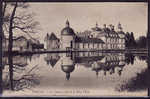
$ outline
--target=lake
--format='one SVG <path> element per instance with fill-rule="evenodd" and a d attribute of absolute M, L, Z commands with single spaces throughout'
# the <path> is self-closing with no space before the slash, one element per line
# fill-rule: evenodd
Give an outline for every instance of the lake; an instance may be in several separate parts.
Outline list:
<path fill-rule="evenodd" d="M 40 54 L 36 54 L 25 56 L 18 55 L 13 57 L 13 77 L 10 81 L 9 76 L 9 69 L 7 57 L 3 57 L 3 63 L 5 66 L 3 72 L 3 76 L 4 88 L 3 96 L 61 96 L 90 96 L 94 97 L 105 96 L 148 96 L 148 91 L 147 86 L 149 85 L 148 78 L 149 73 L 147 60 L 147 56 L 138 54 L 116 53 L 109 53 L 87 52 L 77 52 L 75 53 L 54 53 Z M 13 81 L 13 86 L 14 90 L 12 92 L 10 89 L 10 82 Z"/>

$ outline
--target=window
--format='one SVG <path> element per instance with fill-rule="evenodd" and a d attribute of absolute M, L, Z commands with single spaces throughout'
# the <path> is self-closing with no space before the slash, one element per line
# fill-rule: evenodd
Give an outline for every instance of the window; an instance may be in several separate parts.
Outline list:
<path fill-rule="evenodd" d="M 123 42 L 124 44 L 124 40 L 123 38 Z"/>
<path fill-rule="evenodd" d="M 97 48 L 99 48 L 99 43 L 97 43 Z"/>
<path fill-rule="evenodd" d="M 77 48 L 79 47 L 79 43 L 74 43 L 74 47 Z"/>
<path fill-rule="evenodd" d="M 93 44 L 93 49 L 94 47 L 94 42 Z"/>
<path fill-rule="evenodd" d="M 83 50 L 85 48 L 85 44 L 83 42 Z"/>
<path fill-rule="evenodd" d="M 73 41 L 71 41 L 71 48 L 73 48 Z"/>

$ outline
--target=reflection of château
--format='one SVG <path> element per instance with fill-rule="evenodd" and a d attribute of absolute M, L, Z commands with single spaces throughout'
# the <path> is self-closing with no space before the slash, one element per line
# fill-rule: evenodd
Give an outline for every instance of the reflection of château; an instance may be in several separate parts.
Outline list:
<path fill-rule="evenodd" d="M 96 27 L 92 28 L 91 32 L 89 36 L 82 36 L 74 32 L 74 31 L 70 26 L 69 22 L 67 19 L 66 26 L 63 30 L 62 28 L 61 35 L 61 48 L 65 50 L 72 50 L 70 49 L 79 50 L 97 50 L 108 49 L 113 50 L 111 49 L 116 50 L 121 49 L 121 50 L 125 49 L 125 34 L 122 30 L 121 24 L 119 22 L 118 27 L 118 31 L 115 31 L 114 27 L 113 25 L 109 25 L 109 29 L 107 26 L 106 28 L 106 24 L 104 24 L 104 28 L 102 28 L 98 27 L 98 24 L 96 24 Z"/>
<path fill-rule="evenodd" d="M 61 66 L 62 72 L 63 70 L 66 74 L 66 79 L 69 80 L 70 78 L 70 73 L 74 71 L 75 67 L 74 59 L 73 61 L 71 58 L 72 57 L 68 57 L 65 55 L 63 55 L 61 62 Z"/>
<path fill-rule="evenodd" d="M 105 54 L 99 53 L 99 54 L 95 52 L 82 52 L 82 54 L 80 53 L 71 53 L 75 55 L 66 56 L 68 55 L 63 55 L 61 62 L 61 67 L 63 72 L 64 71 L 66 74 L 66 78 L 68 81 L 70 77 L 70 73 L 74 71 L 75 67 L 75 64 L 79 64 L 92 69 L 92 71 L 95 71 L 97 76 L 100 71 L 104 71 L 104 75 L 106 75 L 106 72 L 110 72 L 108 73 L 112 74 L 116 72 L 120 75 L 121 75 L 123 68 L 125 65 L 125 55 L 120 53 L 108 53 L 110 54 L 106 53 Z M 117 68 L 117 71 L 115 71 L 115 68 Z M 70 57 L 71 56 L 73 57 Z"/>
<path fill-rule="evenodd" d="M 121 75 L 121 73 L 123 69 L 123 68 L 125 65 L 125 58 L 124 54 L 120 54 L 119 53 L 115 54 L 111 54 L 105 55 L 105 57 L 103 59 L 93 63 L 92 66 L 92 70 L 96 71 L 97 76 L 98 74 L 98 72 L 102 70 L 104 71 L 104 74 L 105 76 L 107 71 L 111 74 L 115 73 L 115 68 L 118 67 L 119 67 L 118 74 Z"/>
<path fill-rule="evenodd" d="M 76 53 L 74 56 L 74 60 L 76 64 L 81 64 L 85 66 L 86 67 L 91 67 L 91 65 L 94 61 L 98 61 L 104 58 L 104 57 L 103 53 L 91 52 L 78 52 L 80 53 Z"/>
<path fill-rule="evenodd" d="M 47 54 L 47 56 L 43 59 L 46 61 L 47 65 L 52 65 L 50 66 L 54 67 L 56 63 L 57 63 L 60 58 L 60 56 L 56 53 L 49 53 L 51 54 Z"/>
<path fill-rule="evenodd" d="M 27 56 L 16 55 L 18 56 L 14 56 L 12 57 L 13 61 L 13 65 L 17 65 L 18 66 L 23 67 L 27 65 Z M 2 62 L 3 65 L 8 65 L 9 64 L 8 61 L 8 57 L 3 57 Z"/>

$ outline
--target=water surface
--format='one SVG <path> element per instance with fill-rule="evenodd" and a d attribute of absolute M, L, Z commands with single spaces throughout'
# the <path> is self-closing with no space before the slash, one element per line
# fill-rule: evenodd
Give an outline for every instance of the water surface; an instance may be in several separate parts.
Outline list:
<path fill-rule="evenodd" d="M 143 55 L 137 55 L 121 53 L 107 53 L 85 52 L 81 52 L 79 53 L 56 53 L 38 54 L 27 56 L 14 56 L 13 59 L 14 69 L 13 76 L 14 86 L 15 91 L 11 91 L 7 88 L 3 88 L 5 89 L 3 95 L 6 96 L 63 96 L 147 96 L 147 88 L 148 82 L 146 77 L 149 73 L 147 67 L 147 57 Z M 8 74 L 8 70 L 7 59 L 3 61 L 6 64 L 4 70 L 4 82 L 10 82 L 9 78 L 6 80 Z"/>

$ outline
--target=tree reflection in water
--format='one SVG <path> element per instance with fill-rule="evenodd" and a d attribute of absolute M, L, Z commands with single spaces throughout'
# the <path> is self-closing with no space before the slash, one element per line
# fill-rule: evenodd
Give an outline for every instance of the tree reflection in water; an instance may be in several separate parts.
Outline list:
<path fill-rule="evenodd" d="M 53 68 L 56 64 L 60 58 L 59 54 L 57 53 L 50 53 L 49 55 L 49 53 L 45 56 L 47 57 L 44 57 L 45 62 L 46 60 L 47 65 L 51 65 L 52 67 Z"/>
<path fill-rule="evenodd" d="M 29 70 L 26 69 L 27 65 L 28 65 L 27 62 L 27 56 L 23 56 L 17 55 L 19 56 L 12 56 L 13 63 L 12 67 L 13 65 L 12 69 L 11 67 L 9 67 L 9 71 L 11 68 L 12 70 L 8 72 L 8 70 L 4 80 L 3 79 L 3 84 L 4 90 L 6 89 L 10 89 L 11 87 L 11 90 L 17 91 L 26 89 L 30 89 L 31 87 L 35 87 L 34 86 L 39 84 L 39 76 L 34 73 L 34 70 L 37 69 L 38 69 L 38 65 L 35 66 Z M 8 62 L 6 57 L 5 64 L 6 62 L 5 67 L 9 64 L 9 60 Z"/>
<path fill-rule="evenodd" d="M 148 60 L 146 56 L 142 55 L 135 55 L 130 53 L 126 54 L 122 54 L 117 53 L 111 54 L 113 53 L 106 53 L 105 55 L 95 56 L 90 56 L 80 55 L 75 55 L 75 58 L 73 58 L 76 64 L 81 64 L 85 67 L 91 68 L 93 72 L 94 71 L 95 71 L 97 76 L 100 71 L 104 71 L 104 75 L 106 76 L 106 72 L 109 72 L 110 76 L 111 75 L 116 72 L 117 72 L 120 77 L 122 74 L 123 69 L 126 64 L 130 64 L 133 65 L 136 58 L 134 57 L 136 57 L 143 61 L 146 60 L 144 61 Z M 119 91 L 126 91 L 124 90 L 131 91 L 136 91 L 143 90 L 147 89 L 150 85 L 149 76 L 150 74 L 148 69 L 146 69 L 141 72 L 142 73 L 137 73 L 137 76 L 133 78 L 132 78 L 125 84 L 119 86 L 119 88 L 115 88 Z M 117 68 L 117 70 L 114 69 Z M 89 55 L 88 53 L 87 55 Z M 123 56 L 125 55 L 125 57 Z"/>
<path fill-rule="evenodd" d="M 137 73 L 137 76 L 133 78 L 129 81 L 128 82 L 121 85 L 117 88 L 116 89 L 116 90 L 121 91 L 127 91 L 125 90 L 130 91 L 137 91 L 148 90 L 149 87 L 150 89 L 150 82 L 149 78 L 150 80 L 149 74 L 150 76 L 150 69 L 146 68 L 148 69 L 143 70 L 141 73 Z M 141 60 L 145 60 L 147 63 L 148 67 L 150 67 L 150 65 L 148 61 L 147 62 L 148 58 L 147 56 L 139 56 L 137 57 Z"/>
<path fill-rule="evenodd" d="M 134 55 L 130 53 L 126 53 L 125 56 L 126 57 L 125 61 L 128 65 L 131 64 L 133 65 L 134 64 L 135 56 Z"/>
<path fill-rule="evenodd" d="M 137 56 L 139 60 L 143 61 L 148 62 L 148 56 L 147 55 L 143 55 L 141 56 Z"/>
<path fill-rule="evenodd" d="M 141 73 L 137 73 L 137 76 L 133 78 L 129 81 L 127 81 L 129 82 L 122 85 L 118 87 L 120 88 L 117 88 L 118 91 L 126 91 L 124 90 L 130 91 L 134 91 L 147 90 L 148 87 L 149 89 L 150 85 L 150 79 L 149 81 L 150 70 L 148 69 L 145 70 Z"/>
<path fill-rule="evenodd" d="M 37 65 L 33 67 L 30 71 L 23 75 L 18 79 L 17 79 L 14 78 L 13 82 L 14 80 L 14 85 L 13 85 L 15 90 L 17 90 L 15 91 L 26 89 L 24 88 L 30 89 L 31 87 L 35 87 L 34 86 L 39 84 L 39 78 L 38 80 L 39 77 L 35 74 L 33 74 L 31 73 L 33 69 L 37 68 L 38 65 Z"/>

